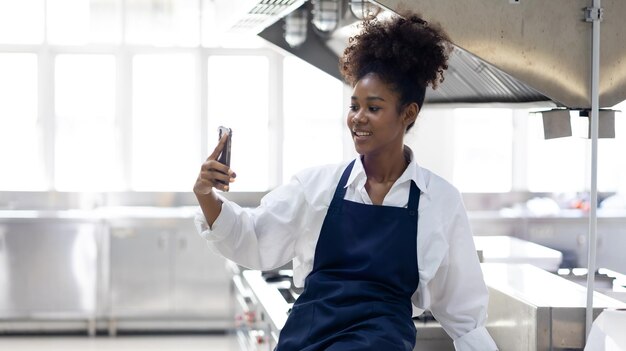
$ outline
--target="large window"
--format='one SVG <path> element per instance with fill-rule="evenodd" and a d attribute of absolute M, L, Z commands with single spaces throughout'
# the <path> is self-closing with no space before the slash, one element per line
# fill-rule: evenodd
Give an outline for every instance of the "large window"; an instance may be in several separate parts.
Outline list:
<path fill-rule="evenodd" d="M 143 44 L 163 46 L 181 46 L 190 47 L 197 46 L 200 41 L 200 31 L 199 0 L 126 0 L 125 42 L 132 44 Z"/>
<path fill-rule="evenodd" d="M 268 58 L 261 56 L 211 56 L 208 61 L 208 131 L 209 141 L 207 146 L 209 155 L 214 149 L 218 140 L 217 128 L 221 125 L 229 127 L 233 130 L 233 137 L 231 163 L 231 167 L 237 174 L 236 182 L 232 184 L 232 191 L 260 191 L 269 190 L 270 184 L 269 127 L 269 63 Z"/>
<path fill-rule="evenodd" d="M 90 43 L 119 43 L 121 39 L 122 0 L 46 0 L 47 16 L 47 39 L 51 44 L 76 45 Z"/>
<path fill-rule="evenodd" d="M 458 186 L 461 191 L 468 192 L 506 192 L 511 190 L 512 182 L 512 150 L 513 122 L 511 109 L 491 108 L 481 108 L 473 109 L 466 108 L 455 110 L 455 140 L 453 178 L 454 184 Z"/>
<path fill-rule="evenodd" d="M 528 119 L 527 148 L 527 172 L 528 190 L 535 192 L 571 192 L 584 191 L 586 187 L 587 154 L 588 150 L 587 140 L 575 137 L 571 137 L 552 139 L 544 139 L 543 132 L 543 123 L 541 114 L 529 114 Z"/>
<path fill-rule="evenodd" d="M 218 22 L 213 12 L 217 4 L 210 0 L 0 0 L 0 191 L 190 191 L 204 157 L 212 152 L 217 142 L 217 126 L 224 125 L 234 129 L 231 167 L 239 174 L 230 191 L 266 191 L 287 180 L 303 168 L 338 162 L 355 154 L 345 126 L 347 89 L 341 82 L 300 59 L 273 51 L 257 36 L 214 35 Z M 534 192 L 581 192 L 590 190 L 590 140 L 578 137 L 544 140 L 541 116 L 525 108 L 494 108 L 490 106 L 460 108 L 427 104 L 404 141 L 414 150 L 418 162 L 456 185 L 462 192 L 500 192 L 528 190 Z M 626 116 L 617 114 L 615 139 L 599 140 L 598 187 L 603 192 L 626 191 L 626 159 L 621 155 L 626 148 Z M 626 109 L 626 102 L 616 109 Z"/>
<path fill-rule="evenodd" d="M 0 2 L 0 44 L 41 44 L 44 40 L 44 0 L 20 0 L 18 1 L 4 0 Z"/>
<path fill-rule="evenodd" d="M 136 55 L 133 60 L 132 121 L 132 189 L 146 191 L 189 191 L 199 168 L 197 162 L 199 158 L 197 145 L 199 132 L 196 108 L 197 103 L 194 92 L 196 71 L 194 57 L 189 54 L 176 54 L 158 55 Z"/>
<path fill-rule="evenodd" d="M 506 192 L 512 190 L 513 174 L 513 147 L 514 141 L 513 110 L 504 108 L 446 108 L 426 105 L 420 113 L 414 127 L 407 135 L 405 141 L 414 151 L 416 159 L 419 164 L 451 182 L 462 192 Z"/>
<path fill-rule="evenodd" d="M 123 186 L 121 169 L 116 162 L 115 106 L 115 58 L 110 55 L 72 55 L 66 54 L 56 56 L 55 67 L 55 137 L 55 188 L 64 191 L 77 191 L 82 190 L 93 191 L 120 190 Z"/>
<path fill-rule="evenodd" d="M 626 100 L 613 108 L 622 112 L 616 113 L 615 124 L 616 139 L 600 139 L 598 144 L 598 185 L 599 191 L 605 191 L 609 192 L 618 191 L 622 193 L 626 193 L 626 158 L 623 156 L 626 149 L 626 112 Z"/>
<path fill-rule="evenodd" d="M 38 107 L 37 58 L 35 54 L 19 53 L 0 53 L 0 163 L 2 167 L 0 174 L 0 190 L 44 190 L 46 186 L 42 154 L 42 148 L 38 118 Z"/>
<path fill-rule="evenodd" d="M 591 157 L 591 141 L 583 136 L 588 132 L 588 119 L 578 117 L 578 113 L 571 113 L 571 121 L 574 136 L 570 137 L 544 140 L 541 114 L 532 114 L 528 117 L 527 150 L 527 168 L 528 190 L 535 192 L 581 192 L 588 191 L 590 187 Z M 598 191 L 610 192 L 626 190 L 626 162 L 622 154 L 626 147 L 626 124 L 622 113 L 617 113 L 615 123 L 616 138 L 598 140 Z"/>
<path fill-rule="evenodd" d="M 291 176 L 302 169 L 313 166 L 339 162 L 343 159 L 342 128 L 347 112 L 342 110 L 343 103 L 343 86 L 341 82 L 298 58 L 288 57 L 284 61 L 284 125 L 283 152 L 283 180 L 288 181 Z"/>

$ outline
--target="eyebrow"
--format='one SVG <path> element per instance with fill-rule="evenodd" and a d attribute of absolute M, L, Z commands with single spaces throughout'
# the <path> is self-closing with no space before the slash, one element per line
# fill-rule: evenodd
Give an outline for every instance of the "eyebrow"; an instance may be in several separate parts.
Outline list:
<path fill-rule="evenodd" d="M 374 96 L 369 96 L 365 99 L 368 101 L 371 101 L 376 100 L 385 101 L 382 97 Z M 355 96 L 352 96 L 351 99 L 352 100 L 356 100 L 359 99 Z"/>

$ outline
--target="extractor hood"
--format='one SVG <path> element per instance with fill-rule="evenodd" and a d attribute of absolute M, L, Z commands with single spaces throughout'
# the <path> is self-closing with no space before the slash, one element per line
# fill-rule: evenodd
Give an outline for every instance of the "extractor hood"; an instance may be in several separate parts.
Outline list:
<path fill-rule="evenodd" d="M 289 13 L 301 6 L 307 0 L 213 0 L 208 4 L 213 12 L 218 15 L 214 16 L 212 25 L 217 32 L 243 32 L 251 34 L 256 34 L 276 22 Z"/>
<path fill-rule="evenodd" d="M 422 13 L 425 19 L 439 22 L 447 31 L 455 44 L 539 91 L 561 105 L 572 108 L 590 108 L 591 102 L 592 24 L 585 21 L 586 9 L 592 5 L 592 0 L 465 0 L 461 1 L 449 0 L 410 1 L 390 0 L 379 0 L 380 5 L 393 11 L 408 9 Z M 626 12 L 626 0 L 603 0 L 600 42 L 601 55 L 600 66 L 600 107 L 611 107 L 626 99 L 626 27 L 622 22 Z"/>
<path fill-rule="evenodd" d="M 455 47 L 444 83 L 435 91 L 427 90 L 427 99 L 432 102 L 511 102 L 550 101 L 561 107 L 588 109 L 591 105 L 591 24 L 585 21 L 585 9 L 591 5 L 591 0 L 415 0 L 380 0 L 375 2 L 384 8 L 396 12 L 410 10 L 421 14 L 427 21 L 438 22 L 446 29 Z M 621 22 L 626 13 L 626 0 L 603 0 L 602 5 L 600 107 L 611 107 L 626 99 L 626 39 L 626 27 Z M 283 40 L 283 21 L 278 21 L 261 32 L 260 36 L 331 74 L 338 77 L 338 57 L 347 43 L 347 38 L 356 32 L 353 25 L 358 21 L 348 10 L 348 0 L 341 0 L 343 11 L 340 28 L 330 35 L 322 36 L 309 33 L 306 44 L 298 48 L 290 48 Z"/>

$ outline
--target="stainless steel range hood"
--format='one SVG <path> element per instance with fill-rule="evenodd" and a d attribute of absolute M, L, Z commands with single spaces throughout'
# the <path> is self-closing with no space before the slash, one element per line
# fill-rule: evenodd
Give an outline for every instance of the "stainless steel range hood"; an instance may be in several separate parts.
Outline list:
<path fill-rule="evenodd" d="M 592 6 L 590 0 L 500 0 L 496 1 L 474 0 L 457 1 L 453 0 L 408 1 L 390 0 L 379 0 L 379 4 L 394 11 L 408 9 L 422 13 L 426 19 L 440 22 L 447 31 L 455 44 L 481 58 L 536 89 L 559 104 L 572 108 L 589 108 L 591 104 L 591 77 L 592 25 L 585 21 L 585 8 Z M 622 22 L 626 12 L 626 0 L 604 0 L 601 39 L 600 107 L 610 107 L 624 100 L 626 96 L 626 28 Z"/>
<path fill-rule="evenodd" d="M 410 10 L 420 13 L 428 21 L 439 22 L 447 31 L 458 50 L 453 54 L 445 82 L 435 91 L 428 91 L 427 98 L 433 102 L 515 102 L 552 100 L 559 106 L 587 109 L 591 107 L 591 24 L 585 21 L 585 8 L 591 6 L 591 0 L 422 0 L 416 1 L 380 0 L 375 2 L 385 8 L 395 12 Z M 611 107 L 626 99 L 626 28 L 621 22 L 626 13 L 626 0 L 604 0 L 601 43 L 600 107 Z M 343 27 L 328 37 L 309 35 L 308 44 L 296 49 L 289 48 L 282 38 L 282 21 L 277 22 L 258 35 L 308 61 L 331 74 L 337 75 L 337 58 L 350 33 L 349 26 L 357 21 L 346 10 L 341 23 Z M 348 3 L 344 0 L 344 10 Z"/>

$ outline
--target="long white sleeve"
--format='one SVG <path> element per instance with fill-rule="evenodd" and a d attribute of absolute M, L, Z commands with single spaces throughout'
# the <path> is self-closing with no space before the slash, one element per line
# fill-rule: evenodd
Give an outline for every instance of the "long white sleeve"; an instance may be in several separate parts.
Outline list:
<path fill-rule="evenodd" d="M 449 213 L 450 219 L 443 228 L 445 236 L 449 244 L 449 252 L 429 284 L 429 290 L 431 298 L 430 310 L 446 331 L 454 340 L 455 349 L 459 351 L 490 351 L 497 350 L 495 343 L 485 328 L 486 316 L 488 304 L 488 290 L 485 284 L 475 248 L 469 223 L 466 212 L 459 193 L 456 208 L 452 207 Z"/>
<path fill-rule="evenodd" d="M 252 209 L 242 207 L 221 197 L 223 201 L 221 212 L 211 228 L 207 225 L 206 219 L 200 210 L 196 217 L 195 221 L 201 236 L 207 240 L 211 248 L 217 251 L 227 258 L 250 269 L 267 270 L 279 267 L 292 260 L 295 256 L 295 244 L 305 223 L 307 207 L 302 185 L 295 177 L 287 184 L 279 187 L 269 193 L 262 199 L 259 207 Z"/>

